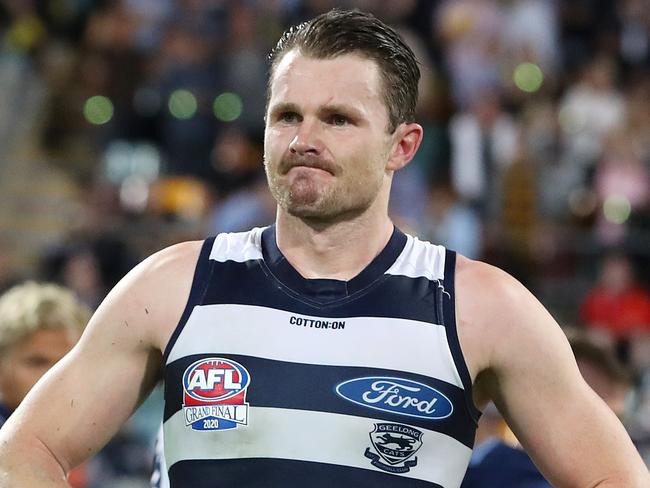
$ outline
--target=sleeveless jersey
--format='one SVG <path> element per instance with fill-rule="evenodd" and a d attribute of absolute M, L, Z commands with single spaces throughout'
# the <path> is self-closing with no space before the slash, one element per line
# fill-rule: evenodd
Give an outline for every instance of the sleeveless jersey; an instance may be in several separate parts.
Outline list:
<path fill-rule="evenodd" d="M 469 461 L 479 414 L 471 400 L 471 380 L 461 352 L 455 325 L 454 302 L 455 253 L 395 230 L 383 251 L 358 275 L 349 281 L 303 278 L 279 252 L 273 226 L 242 233 L 222 234 L 204 241 L 187 305 L 165 351 L 164 455 L 171 488 L 244 487 L 459 487 Z"/>

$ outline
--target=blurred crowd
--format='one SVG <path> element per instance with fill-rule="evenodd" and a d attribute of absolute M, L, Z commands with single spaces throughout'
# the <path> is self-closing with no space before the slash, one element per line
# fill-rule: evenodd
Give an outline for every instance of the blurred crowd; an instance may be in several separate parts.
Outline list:
<path fill-rule="evenodd" d="M 599 344 L 614 352 L 634 380 L 626 407 L 626 425 L 646 460 L 650 462 L 650 61 L 650 4 L 645 0 L 338 0 L 0 0 L 0 179 L 7 189 L 19 167 L 54 173 L 66 182 L 64 217 L 57 233 L 40 232 L 36 250 L 25 259 L 25 244 L 9 224 L 0 229 L 0 292 L 28 278 L 61 283 L 92 309 L 139 259 L 173 242 L 272 223 L 276 207 L 265 186 L 262 155 L 268 53 L 285 28 L 336 6 L 365 9 L 399 29 L 420 60 L 422 75 L 418 117 L 426 135 L 415 161 L 395 177 L 391 214 L 401 229 L 504 268 L 528 286 L 567 328 L 580 328 Z M 108 470 L 119 474 L 120 454 L 116 447 L 88 480 L 88 488 L 118 485 L 106 481 Z M 130 445 L 148 446 L 149 427 L 132 428 Z M 135 487 L 148 468 L 144 461 L 127 473 Z M 19 220 L 29 222 L 35 204 L 25 203 L 17 210 Z M 31 202 L 28 184 L 20 201 Z"/>

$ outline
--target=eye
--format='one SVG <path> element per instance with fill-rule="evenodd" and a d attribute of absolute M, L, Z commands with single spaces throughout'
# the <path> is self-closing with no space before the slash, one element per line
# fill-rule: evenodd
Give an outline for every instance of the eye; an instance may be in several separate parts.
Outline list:
<path fill-rule="evenodd" d="M 349 123 L 349 119 L 345 116 L 340 114 L 333 114 L 330 118 L 330 124 L 331 124 L 335 126 L 344 126 L 348 124 Z"/>
<path fill-rule="evenodd" d="M 278 115 L 278 121 L 284 123 L 290 124 L 295 123 L 299 121 L 299 117 L 297 113 L 293 112 L 283 112 Z"/>
<path fill-rule="evenodd" d="M 31 368 L 43 368 L 51 366 L 50 360 L 46 357 L 39 355 L 35 355 L 33 356 L 29 356 L 24 359 L 24 364 Z"/>

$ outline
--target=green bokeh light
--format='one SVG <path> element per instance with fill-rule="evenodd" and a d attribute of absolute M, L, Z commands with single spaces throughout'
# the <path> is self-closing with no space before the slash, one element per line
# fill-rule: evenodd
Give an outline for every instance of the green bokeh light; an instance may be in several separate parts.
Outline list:
<path fill-rule="evenodd" d="M 214 113 L 217 119 L 226 122 L 230 122 L 236 120 L 241 116 L 243 108 L 243 103 L 240 96 L 235 93 L 225 92 L 216 97 L 213 106 Z"/>
<path fill-rule="evenodd" d="M 198 106 L 196 98 L 190 91 L 183 89 L 178 89 L 171 93 L 168 103 L 168 107 L 171 114 L 175 117 L 182 120 L 190 119 L 196 114 Z"/>
<path fill-rule="evenodd" d="M 85 103 L 83 110 L 84 116 L 89 123 L 96 125 L 101 125 L 107 123 L 112 119 L 114 112 L 114 107 L 112 101 L 107 97 L 99 95 L 90 97 Z"/>
<path fill-rule="evenodd" d="M 520 64 L 515 68 L 513 77 L 515 85 L 522 91 L 530 93 L 536 92 L 542 85 L 544 78 L 543 72 L 537 64 L 525 62 Z"/>
<path fill-rule="evenodd" d="M 630 216 L 631 212 L 631 203 L 627 197 L 620 195 L 611 195 L 604 200 L 603 207 L 603 212 L 606 219 L 610 222 L 618 224 L 622 224 L 626 222 Z"/>

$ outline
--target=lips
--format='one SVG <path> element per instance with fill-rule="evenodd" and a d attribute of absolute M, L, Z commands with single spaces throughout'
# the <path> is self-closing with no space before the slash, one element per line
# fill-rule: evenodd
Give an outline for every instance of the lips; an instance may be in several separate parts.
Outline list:
<path fill-rule="evenodd" d="M 318 169 L 334 175 L 336 174 L 336 167 L 332 164 L 319 158 L 311 157 L 300 157 L 290 156 L 281 162 L 281 174 L 287 174 L 291 169 L 300 167 Z"/>

